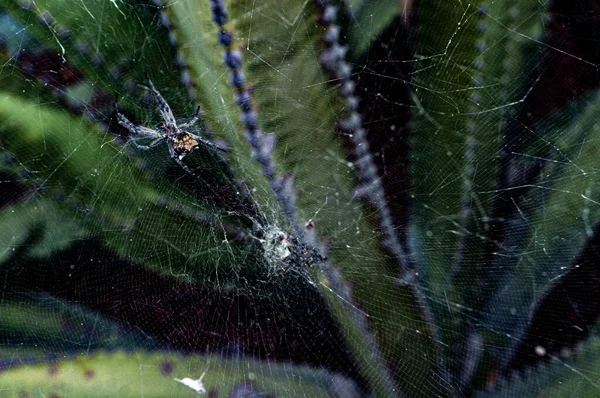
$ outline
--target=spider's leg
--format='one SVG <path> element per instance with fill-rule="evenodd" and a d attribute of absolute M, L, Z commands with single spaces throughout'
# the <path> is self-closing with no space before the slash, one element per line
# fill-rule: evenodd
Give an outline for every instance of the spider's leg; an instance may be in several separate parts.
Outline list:
<path fill-rule="evenodd" d="M 176 123 L 175 119 L 170 107 L 166 101 L 158 91 L 155 87 L 148 75 L 147 74 L 148 83 L 149 81 L 149 86 L 154 95 L 156 101 L 163 119 L 166 125 L 176 127 Z"/>
<path fill-rule="evenodd" d="M 137 148 L 144 150 L 147 150 L 156 146 L 161 143 L 164 139 L 164 137 L 159 137 L 153 141 L 148 145 L 141 145 L 134 141 L 130 139 L 130 142 L 134 144 Z"/>
<path fill-rule="evenodd" d="M 154 130 L 141 126 L 136 125 L 133 123 L 122 114 L 118 110 L 115 103 L 115 109 L 117 109 L 117 113 L 116 114 L 118 123 L 129 131 L 133 134 L 141 135 L 141 136 L 157 138 L 158 137 L 162 137 L 161 134 Z"/>
<path fill-rule="evenodd" d="M 196 112 L 194 116 L 189 122 L 182 124 L 178 126 L 180 129 L 184 130 L 189 127 L 193 125 L 199 120 L 200 114 L 200 106 L 198 106 Z"/>
<path fill-rule="evenodd" d="M 116 113 L 117 119 L 119 124 L 128 130 L 132 133 L 137 134 L 137 126 L 130 121 L 123 115 L 117 111 L 117 115 Z"/>
<path fill-rule="evenodd" d="M 216 144 L 213 143 L 200 137 L 194 135 L 194 138 L 198 141 L 207 146 L 213 149 L 219 150 L 224 152 L 228 152 L 227 149 L 221 147 Z"/>
<path fill-rule="evenodd" d="M 180 160 L 179 156 L 176 153 L 171 141 L 167 139 L 169 151 L 171 156 L 187 173 L 192 174 L 192 170 L 183 163 L 182 160 L 185 156 L 184 154 Z"/>
<path fill-rule="evenodd" d="M 191 174 L 193 173 L 191 169 L 188 167 L 176 156 L 174 159 L 187 173 Z"/>
<path fill-rule="evenodd" d="M 142 126 L 135 125 L 130 121 L 122 114 L 118 113 L 117 115 L 118 123 L 134 134 L 146 137 L 157 138 L 161 138 L 162 140 L 162 135 L 158 132 L 152 129 L 147 128 Z"/>

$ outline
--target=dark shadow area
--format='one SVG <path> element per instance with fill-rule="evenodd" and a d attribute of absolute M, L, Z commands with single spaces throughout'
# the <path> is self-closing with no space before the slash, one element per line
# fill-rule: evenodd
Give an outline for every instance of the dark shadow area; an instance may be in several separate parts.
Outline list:
<path fill-rule="evenodd" d="M 294 362 L 341 373 L 355 379 L 367 390 L 366 381 L 360 376 L 339 326 L 328 310 L 321 296 L 300 275 L 286 274 L 284 280 L 265 285 L 265 289 L 255 294 L 241 294 L 239 289 L 224 289 L 220 291 L 208 291 L 190 283 L 180 282 L 124 260 L 94 240 L 85 240 L 45 261 L 18 256 L 13 258 L 4 268 L 10 270 L 2 275 L 4 293 L 28 291 L 44 292 L 80 305 L 118 321 L 135 332 L 141 332 L 156 341 L 163 348 L 189 353 L 215 353 L 227 356 L 251 356 L 263 359 Z"/>

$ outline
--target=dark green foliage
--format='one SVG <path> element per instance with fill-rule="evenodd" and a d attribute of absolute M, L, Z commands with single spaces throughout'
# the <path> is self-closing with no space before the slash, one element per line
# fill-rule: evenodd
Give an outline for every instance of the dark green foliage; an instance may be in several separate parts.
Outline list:
<path fill-rule="evenodd" d="M 182 384 L 174 382 L 174 378 L 182 379 L 186 378 L 197 379 L 206 371 L 203 381 L 207 391 L 220 396 L 229 396 L 236 387 L 245 384 L 253 386 L 256 392 L 267 393 L 275 396 L 301 394 L 306 394 L 312 397 L 326 397 L 339 392 L 354 391 L 351 382 L 338 375 L 332 377 L 328 373 L 304 367 L 294 367 L 294 377 L 290 377 L 289 365 L 276 365 L 255 361 L 224 360 L 217 357 L 184 357 L 166 353 L 162 354 L 136 352 L 97 353 L 87 356 L 80 356 L 67 359 L 56 359 L 43 363 L 37 363 L 0 374 L 0 381 L 3 386 L 3 392 L 16 396 L 27 394 L 41 393 L 51 395 L 56 394 L 72 396 L 103 397 L 113 396 L 130 397 L 148 396 L 153 397 L 176 396 L 184 396 L 193 394 L 192 390 Z"/>
<path fill-rule="evenodd" d="M 574 45 L 593 23 L 572 16 L 562 3 L 533 0 L 483 2 L 413 1 L 206 1 L 4 1 L 0 1 L 0 222 L 0 365 L 11 370 L 0 376 L 0 384 L 16 393 L 36 390 L 80 396 L 137 395 L 152 388 L 160 396 L 186 393 L 172 377 L 198 377 L 207 368 L 204 385 L 223 395 L 247 387 L 278 395 L 396 396 L 541 395 L 564 381 L 594 395 L 595 381 L 582 373 L 597 369 L 597 343 L 588 343 L 574 359 L 558 359 L 592 333 L 600 313 L 595 295 L 600 202 L 598 177 L 600 104 L 594 79 L 588 75 L 561 99 L 552 82 L 565 72 L 556 53 L 587 67 L 596 65 L 597 45 Z M 145 152 L 127 143 L 139 138 L 116 123 L 114 101 L 133 123 L 151 128 L 162 121 L 144 78 L 146 73 L 169 103 L 179 123 L 192 117 L 198 102 L 203 117 L 190 131 L 227 148 L 225 153 L 201 146 L 182 161 L 194 172 L 188 174 L 170 156 L 165 142 Z M 205 355 L 181 359 L 173 351 Z M 338 69 L 346 63 L 352 67 L 348 78 Z M 567 27 L 568 41 L 560 33 L 561 20 Z M 340 37 L 325 38 L 334 25 Z M 244 62 L 230 55 L 239 48 Z M 339 58 L 324 62 L 327 51 Z M 399 3 L 413 12 L 403 16 Z M 241 92 L 252 98 L 240 104 Z M 258 125 L 252 142 L 255 111 Z"/>

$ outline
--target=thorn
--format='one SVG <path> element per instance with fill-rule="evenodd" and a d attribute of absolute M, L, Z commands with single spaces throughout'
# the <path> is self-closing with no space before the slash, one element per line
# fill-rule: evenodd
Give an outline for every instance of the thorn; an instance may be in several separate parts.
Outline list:
<path fill-rule="evenodd" d="M 150 76 L 148 72 L 146 70 L 144 73 L 149 84 L 149 88 L 154 91 L 154 86 L 150 78 Z"/>
<path fill-rule="evenodd" d="M 373 185 L 375 184 L 361 183 L 354 190 L 351 196 L 351 201 L 356 201 L 369 198 L 369 197 L 372 193 L 374 187 Z"/>
<path fill-rule="evenodd" d="M 197 107 L 196 111 L 195 116 L 199 116 L 200 114 L 200 106 L 197 106 Z"/>
<path fill-rule="evenodd" d="M 401 276 L 396 279 L 396 283 L 401 286 L 408 286 L 413 285 L 416 281 L 416 277 L 415 273 L 411 270 L 406 272 Z"/>

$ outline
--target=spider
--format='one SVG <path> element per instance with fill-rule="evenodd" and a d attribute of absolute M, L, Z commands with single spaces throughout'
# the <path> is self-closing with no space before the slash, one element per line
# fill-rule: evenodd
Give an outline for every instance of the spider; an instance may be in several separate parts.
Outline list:
<path fill-rule="evenodd" d="M 189 122 L 178 125 L 176 121 L 169 105 L 155 87 L 148 75 L 147 77 L 149 86 L 158 105 L 163 121 L 156 126 L 156 130 L 141 126 L 136 125 L 130 121 L 122 114 L 118 111 L 117 100 L 114 104 L 118 123 L 132 133 L 147 138 L 155 138 L 149 145 L 141 145 L 131 139 L 130 141 L 138 148 L 143 150 L 147 150 L 156 146 L 166 139 L 169 149 L 170 155 L 188 174 L 193 172 L 182 161 L 186 156 L 202 144 L 212 149 L 226 151 L 226 150 L 217 145 L 198 136 L 190 133 L 184 130 L 197 123 L 200 113 L 200 107 L 198 107 L 194 116 Z"/>

